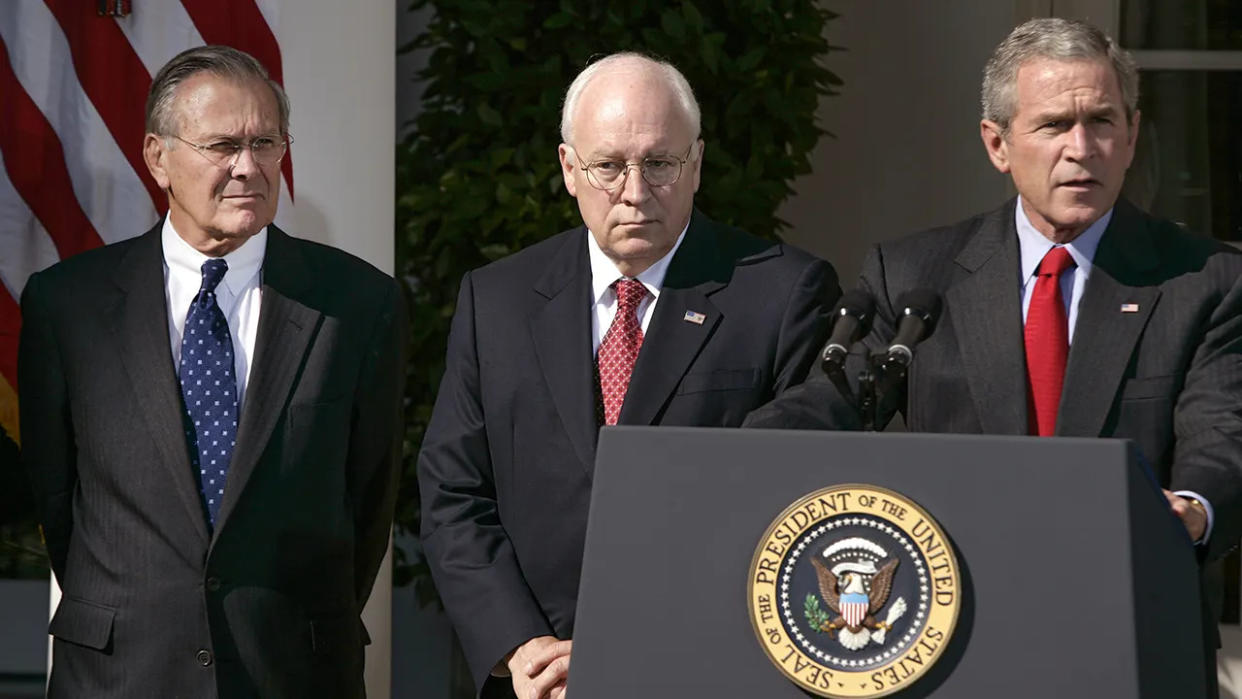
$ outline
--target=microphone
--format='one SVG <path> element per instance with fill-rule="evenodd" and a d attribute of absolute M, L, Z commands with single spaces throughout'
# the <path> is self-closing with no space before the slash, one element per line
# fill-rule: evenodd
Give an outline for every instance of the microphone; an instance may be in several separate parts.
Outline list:
<path fill-rule="evenodd" d="M 869 333 L 874 319 L 875 299 L 868 293 L 857 288 L 844 294 L 833 312 L 834 322 L 831 335 L 821 354 L 822 360 L 828 367 L 839 368 L 843 366 L 851 345 L 860 340 Z"/>
<path fill-rule="evenodd" d="M 886 367 L 894 367 L 905 370 L 913 360 L 913 349 L 917 344 L 931 335 L 939 318 L 942 303 L 940 297 L 936 292 L 925 289 L 915 289 L 905 293 L 898 299 L 896 304 L 900 314 L 897 320 L 897 332 L 887 352 L 885 363 Z"/>

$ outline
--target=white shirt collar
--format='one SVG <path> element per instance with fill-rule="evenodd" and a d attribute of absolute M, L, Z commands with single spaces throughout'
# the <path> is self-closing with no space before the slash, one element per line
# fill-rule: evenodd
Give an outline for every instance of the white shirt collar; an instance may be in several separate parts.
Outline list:
<path fill-rule="evenodd" d="M 1020 195 L 1015 208 L 1015 222 L 1020 244 L 1021 268 L 1021 279 L 1023 283 L 1034 275 L 1043 257 L 1056 245 L 1037 230 L 1036 230 L 1024 211 Z M 1065 245 L 1078 268 L 1085 278 L 1090 276 L 1093 259 L 1103 234 L 1111 219 L 1114 210 L 1110 208 L 1107 212 L 1073 240 Z"/>
<path fill-rule="evenodd" d="M 604 295 L 615 281 L 624 277 L 612 260 L 605 255 L 589 228 L 586 232 L 588 244 L 588 250 L 592 276 L 592 304 L 600 304 Z M 653 298 L 658 298 L 663 282 L 672 259 L 685 237 L 690 222 L 687 222 L 672 248 L 662 257 L 635 278 L 645 286 Z"/>
<path fill-rule="evenodd" d="M 229 264 L 225 276 L 221 282 L 233 296 L 239 295 L 243 288 L 260 271 L 265 256 L 268 228 L 265 226 L 256 234 L 247 240 L 238 248 L 222 257 Z M 201 269 L 203 262 L 210 258 L 192 247 L 176 232 L 170 218 L 166 216 L 162 227 L 161 236 L 164 260 L 171 272 L 180 275 L 189 273 L 201 279 Z"/>

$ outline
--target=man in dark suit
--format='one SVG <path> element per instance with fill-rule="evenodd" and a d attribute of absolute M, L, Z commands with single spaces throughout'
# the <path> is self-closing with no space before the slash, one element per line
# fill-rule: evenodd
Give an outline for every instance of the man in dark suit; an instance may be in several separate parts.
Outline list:
<path fill-rule="evenodd" d="M 1045 18 L 1021 25 L 997 48 L 985 72 L 981 136 L 994 166 L 1012 176 L 1019 196 L 993 212 L 875 247 L 865 262 L 859 286 L 877 298 L 876 326 L 866 342 L 873 349 L 887 348 L 895 334 L 898 298 L 911 289 L 932 289 L 942 296 L 945 310 L 932 336 L 920 345 L 904 391 L 895 402 L 912 431 L 1129 438 L 1137 443 L 1204 559 L 1214 562 L 1237 546 L 1242 521 L 1242 258 L 1235 250 L 1144 214 L 1118 195 L 1138 137 L 1137 78 L 1134 63 L 1111 39 L 1088 24 Z M 824 371 L 815 371 L 805 384 L 748 417 L 748 427 L 857 428 Z"/>
<path fill-rule="evenodd" d="M 825 318 L 840 291 L 832 267 L 797 250 L 714 223 L 692 208 L 703 155 L 697 105 L 686 81 L 674 67 L 632 54 L 618 54 L 593 63 L 571 84 L 564 104 L 560 156 L 566 188 L 576 198 L 585 224 L 464 276 L 450 337 L 446 371 L 419 459 L 423 541 L 437 586 L 456 628 L 482 696 L 559 697 L 564 695 L 598 429 L 603 424 L 737 426 L 747 413 L 803 379 L 825 335 Z"/>
<path fill-rule="evenodd" d="M 176 56 L 154 79 L 148 101 L 144 161 L 169 200 L 168 218 L 140 237 L 75 256 L 31 277 L 25 290 L 19 366 L 24 452 L 54 572 L 65 593 L 49 629 L 55 638 L 49 697 L 361 697 L 365 631 L 359 617 L 386 549 L 395 495 L 404 313 L 394 280 L 341 251 L 291 237 L 272 225 L 287 137 L 289 102 L 253 57 L 225 47 L 200 47 Z"/>

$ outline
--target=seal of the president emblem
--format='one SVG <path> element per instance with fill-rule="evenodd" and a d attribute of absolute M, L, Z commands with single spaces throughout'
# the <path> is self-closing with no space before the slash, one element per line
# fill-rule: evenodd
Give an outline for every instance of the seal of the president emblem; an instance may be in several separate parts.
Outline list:
<path fill-rule="evenodd" d="M 935 520 L 917 504 L 896 492 L 875 486 L 854 484 L 829 487 L 809 494 L 792 504 L 769 526 L 758 545 L 749 571 L 748 602 L 752 625 L 765 652 L 779 670 L 804 689 L 824 697 L 881 697 L 903 689 L 918 679 L 941 657 L 953 632 L 962 598 L 959 566 L 949 541 Z"/>

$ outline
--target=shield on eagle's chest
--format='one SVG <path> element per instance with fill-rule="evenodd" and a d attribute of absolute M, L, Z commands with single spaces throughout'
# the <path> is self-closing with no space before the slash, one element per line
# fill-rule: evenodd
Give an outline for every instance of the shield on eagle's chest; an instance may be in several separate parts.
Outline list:
<path fill-rule="evenodd" d="M 869 599 L 867 595 L 856 593 L 849 593 L 841 596 L 840 601 L 840 608 L 842 616 L 850 628 L 860 626 L 866 617 L 869 604 Z"/>

